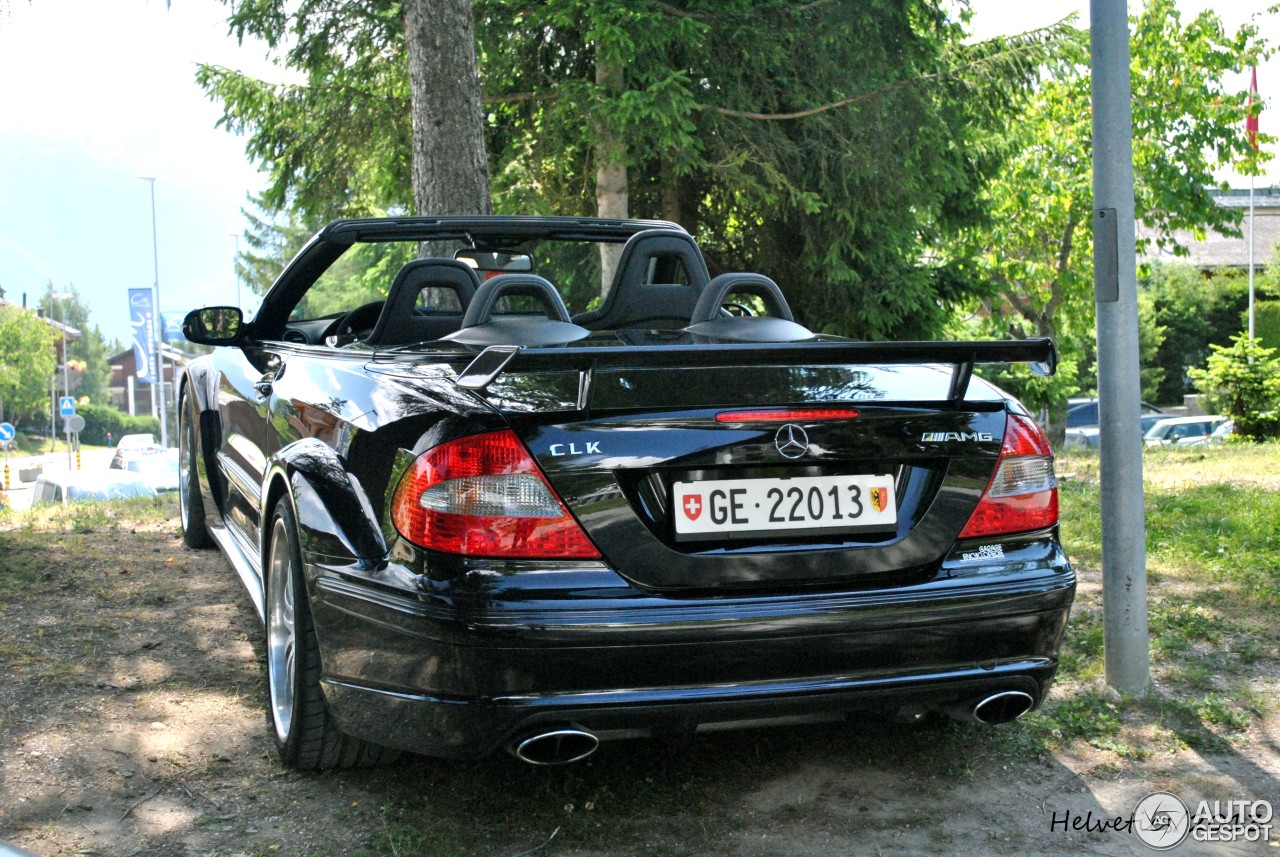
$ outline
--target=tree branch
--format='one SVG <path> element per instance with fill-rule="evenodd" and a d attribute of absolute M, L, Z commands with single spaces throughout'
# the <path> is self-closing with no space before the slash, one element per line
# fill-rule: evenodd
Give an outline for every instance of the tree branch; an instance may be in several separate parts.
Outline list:
<path fill-rule="evenodd" d="M 967 72 L 998 60 L 1003 61 L 1022 53 L 1029 52 L 1038 45 L 1028 42 L 1000 52 L 978 58 L 946 70 L 897 80 L 879 88 L 857 95 L 844 98 L 802 110 L 783 113 L 763 113 L 739 110 L 702 103 L 694 103 L 695 109 L 712 111 L 730 117 L 761 121 L 785 121 L 805 118 L 845 107 L 851 104 L 879 97 L 905 86 L 957 77 Z M 827 0 L 815 0 L 809 7 L 816 6 Z"/>
<path fill-rule="evenodd" d="M 1065 296 L 1064 289 L 1062 288 L 1061 279 L 1069 269 L 1071 252 L 1073 248 L 1074 234 L 1081 220 L 1075 216 L 1069 216 L 1059 246 L 1056 276 L 1050 286 L 1050 297 L 1041 313 L 1043 317 L 1052 318 Z"/>
<path fill-rule="evenodd" d="M 681 9 L 659 0 L 647 0 L 649 5 L 667 14 L 677 17 L 705 21 L 713 20 L 717 17 L 711 13 L 695 12 Z"/>
<path fill-rule="evenodd" d="M 702 21 L 715 21 L 719 16 L 713 13 L 692 11 L 681 9 L 661 0 L 647 0 L 648 4 L 662 12 L 677 17 Z M 802 14 L 831 3 L 836 0 L 811 0 L 813 1 L 787 10 L 793 14 Z"/>

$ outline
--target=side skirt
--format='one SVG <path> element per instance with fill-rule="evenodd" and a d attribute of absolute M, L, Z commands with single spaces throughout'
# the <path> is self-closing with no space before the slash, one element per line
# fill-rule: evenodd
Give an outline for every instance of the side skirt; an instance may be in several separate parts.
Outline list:
<path fill-rule="evenodd" d="M 247 545 L 236 535 L 232 527 L 217 527 L 210 530 L 212 536 L 239 576 L 252 602 L 259 619 L 265 624 L 265 615 L 263 585 L 259 570 L 261 566 L 259 552 Z"/>

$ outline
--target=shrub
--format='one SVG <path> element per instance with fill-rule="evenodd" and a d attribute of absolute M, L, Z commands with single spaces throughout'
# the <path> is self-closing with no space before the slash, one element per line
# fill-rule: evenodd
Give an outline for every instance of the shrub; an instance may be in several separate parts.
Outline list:
<path fill-rule="evenodd" d="M 1280 361 L 1274 357 L 1276 349 L 1263 347 L 1258 339 L 1240 334 L 1233 337 L 1231 347 L 1213 345 L 1205 369 L 1194 369 L 1189 372 L 1199 388 L 1206 396 L 1209 408 L 1235 420 L 1235 434 L 1245 438 L 1258 440 L 1280 436 Z"/>
<path fill-rule="evenodd" d="M 123 434 L 150 433 L 159 437 L 159 422 L 157 418 L 149 416 L 133 416 L 108 406 L 89 404 L 82 404 L 77 407 L 77 413 L 85 419 L 85 427 L 80 436 L 82 443 L 106 445 L 108 431 L 114 444 Z"/>

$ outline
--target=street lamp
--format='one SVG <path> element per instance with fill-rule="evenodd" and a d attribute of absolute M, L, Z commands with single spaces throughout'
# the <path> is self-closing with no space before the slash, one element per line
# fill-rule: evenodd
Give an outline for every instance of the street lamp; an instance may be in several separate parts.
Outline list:
<path fill-rule="evenodd" d="M 158 248 L 156 224 L 155 177 L 138 176 L 139 180 L 149 181 L 151 206 L 153 242 L 154 286 L 155 302 L 153 323 L 153 334 L 158 324 L 159 331 L 155 339 L 155 355 L 157 374 L 156 383 L 158 387 L 158 404 L 160 420 L 161 446 L 167 448 L 167 414 L 165 400 L 165 374 L 162 350 L 163 342 L 163 325 L 160 315 L 161 309 L 158 264 Z"/>

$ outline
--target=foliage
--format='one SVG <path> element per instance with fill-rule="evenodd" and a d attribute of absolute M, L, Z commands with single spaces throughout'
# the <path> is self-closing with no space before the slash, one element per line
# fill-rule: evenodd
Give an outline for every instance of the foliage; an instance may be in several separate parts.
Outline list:
<path fill-rule="evenodd" d="M 1228 345 L 1231 337 L 1247 328 L 1248 285 L 1246 272 L 1230 269 L 1202 272 L 1185 263 L 1152 262 L 1147 267 L 1146 275 L 1140 283 L 1141 294 L 1150 295 L 1154 303 L 1157 323 L 1165 327 L 1164 341 L 1154 356 L 1154 363 L 1163 369 L 1165 375 L 1151 401 L 1164 404 L 1181 404 L 1184 394 L 1194 392 L 1187 368 L 1203 366 L 1213 345 Z M 1260 277 L 1254 285 L 1259 299 L 1280 294 L 1270 282 Z M 1260 300 L 1257 306 L 1260 333 L 1266 330 L 1267 302 Z"/>
<path fill-rule="evenodd" d="M 78 398 L 85 398 L 99 403 L 108 401 L 111 375 L 108 346 L 100 328 L 89 323 L 90 311 L 74 285 L 56 293 L 51 281 L 39 302 L 48 317 L 79 331 L 80 336 L 67 342 L 67 359 L 83 364 L 79 371 L 69 371 L 70 392 Z"/>
<path fill-rule="evenodd" d="M 1086 33 L 1080 30 L 1073 42 L 1077 50 L 1071 62 L 1046 70 L 1046 80 L 1027 103 L 1020 121 L 1009 127 L 1008 138 L 1018 153 L 985 192 L 993 217 L 990 227 L 967 232 L 957 253 L 976 258 L 999 292 L 999 298 L 973 302 L 970 310 L 978 313 L 991 333 L 1016 336 L 1054 335 L 1067 362 L 1088 366 L 1094 338 L 1091 247 L 1088 236 L 1093 197 L 1091 182 L 1091 106 Z M 1185 253 L 1174 241 L 1174 230 L 1213 230 L 1238 236 L 1240 211 L 1217 206 L 1206 189 L 1215 185 L 1214 170 L 1230 165 L 1249 170 L 1256 157 L 1241 131 L 1247 108 L 1248 91 L 1227 89 L 1225 77 L 1271 52 L 1255 23 L 1229 35 L 1215 12 L 1207 10 L 1184 23 L 1174 0 L 1149 0 L 1131 22 L 1131 68 L 1136 215 L 1146 236 L 1139 246 Z M 1062 430 L 1066 394 L 1089 381 L 1065 375 L 1055 385 L 1036 391 L 1050 396 L 1042 401 L 1028 394 L 1028 405 L 1050 407 L 1052 430 Z M 1165 364 L 1166 384 L 1181 377 Z M 1165 325 L 1157 306 L 1154 322 Z"/>
<path fill-rule="evenodd" d="M 1210 409 L 1235 420 L 1234 434 L 1256 440 L 1280 437 L 1280 358 L 1275 357 L 1277 349 L 1263 347 L 1258 340 L 1243 333 L 1233 337 L 1230 347 L 1213 345 L 1205 369 L 1193 369 L 1189 372 L 1199 388 L 1206 395 Z"/>
<path fill-rule="evenodd" d="M 95 404 L 82 404 L 77 407 L 77 414 L 85 419 L 85 427 L 80 433 L 81 442 L 87 444 L 108 445 L 107 434 L 111 435 L 111 443 L 117 442 L 124 434 L 152 434 L 159 438 L 160 430 L 159 421 L 156 417 L 140 415 L 132 416 L 113 407 Z"/>
<path fill-rule="evenodd" d="M 282 269 L 323 225 L 324 220 L 318 217 L 307 219 L 290 208 L 274 214 L 265 195 L 252 198 L 253 208 L 240 210 L 247 223 L 241 235 L 244 241 L 236 260 L 236 273 L 241 283 L 257 295 L 264 295 Z"/>
<path fill-rule="evenodd" d="M 697 236 L 714 270 L 761 270 L 779 281 L 799 319 L 815 328 L 864 338 L 934 335 L 940 330 L 944 304 L 977 285 L 957 260 L 932 261 L 928 251 L 939 234 L 981 219 L 975 192 L 1000 163 L 1003 151 L 989 144 L 991 129 L 1009 120 L 1008 106 L 1038 63 L 1052 53 L 1053 32 L 974 45 L 961 44 L 962 30 L 931 0 L 902 3 L 833 2 L 801 5 L 770 0 L 675 4 L 556 0 L 541 38 L 512 39 L 523 14 L 517 6 L 497 0 L 480 4 L 487 88 L 504 99 L 489 146 L 504 163 L 494 185 L 520 205 L 536 200 L 565 211 L 589 211 L 591 184 L 583 181 L 602 128 L 624 138 L 632 214 L 677 220 Z M 602 56 L 626 69 L 621 93 L 597 84 L 590 73 Z"/>
<path fill-rule="evenodd" d="M 271 181 L 261 200 L 272 212 L 293 209 L 312 221 L 378 213 L 380 206 L 409 206 L 410 192 L 411 115 L 400 3 L 393 0 L 309 0 L 289 5 L 282 0 L 227 0 L 233 11 L 227 22 L 237 37 L 253 36 L 264 40 L 278 55 L 279 62 L 302 82 L 276 83 L 258 80 L 226 68 L 206 65 L 198 68 L 196 80 L 224 108 L 220 124 L 233 133 L 246 135 L 246 154 L 264 167 Z"/>
<path fill-rule="evenodd" d="M 1255 294 L 1255 336 L 1265 347 L 1280 348 L 1280 300 L 1261 300 Z"/>
<path fill-rule="evenodd" d="M 1230 336 L 1240 331 L 1239 312 L 1247 299 L 1238 278 L 1204 273 L 1185 263 L 1152 262 L 1140 284 L 1141 293 L 1150 296 L 1154 303 L 1157 318 L 1166 330 L 1165 338 L 1156 355 L 1156 363 L 1165 369 L 1165 377 L 1152 401 L 1162 404 L 1181 404 L 1184 394 L 1194 391 L 1186 369 L 1204 364 L 1212 344 L 1225 344 Z"/>
<path fill-rule="evenodd" d="M 612 140 L 629 173 L 630 214 L 677 219 L 698 236 L 715 270 L 760 269 L 779 279 L 799 317 L 813 327 L 867 338 L 937 333 L 948 303 L 979 287 L 962 258 L 932 259 L 928 251 L 941 234 L 982 220 L 975 194 L 1005 156 L 994 130 L 1010 124 L 1013 100 L 1055 50 L 1056 29 L 969 46 L 939 0 L 870 3 L 844 0 L 799 5 L 778 0 L 667 3 L 612 0 L 546 0 L 534 8 L 504 0 L 484 0 L 475 6 L 496 209 L 507 212 L 593 214 L 593 172 L 602 143 Z M 408 171 L 404 161 L 410 129 L 401 35 L 395 4 L 381 0 L 307 0 L 291 16 L 281 0 L 248 0 L 233 9 L 232 30 L 264 37 L 304 82 L 279 86 L 250 80 L 225 69 L 201 68 L 199 81 L 224 110 L 223 125 L 248 137 L 250 154 L 269 170 L 273 184 L 263 200 L 271 212 L 290 208 L 304 219 L 409 209 Z M 599 68 L 622 68 L 622 81 L 597 82 Z M 585 284 L 564 284 L 574 304 L 586 297 Z"/>
<path fill-rule="evenodd" d="M 1167 334 L 1167 328 L 1158 321 L 1154 299 L 1148 294 L 1140 292 L 1137 297 L 1139 328 L 1139 354 L 1141 395 L 1144 401 L 1154 401 L 1166 377 L 1167 369 L 1156 362 L 1156 358 Z M 1097 387 L 1095 370 L 1093 389 Z"/>
<path fill-rule="evenodd" d="M 11 305 L 0 305 L 0 402 L 5 421 L 16 422 L 47 410 L 49 403 L 49 381 L 53 375 L 56 363 L 53 329 L 34 313 Z"/>

